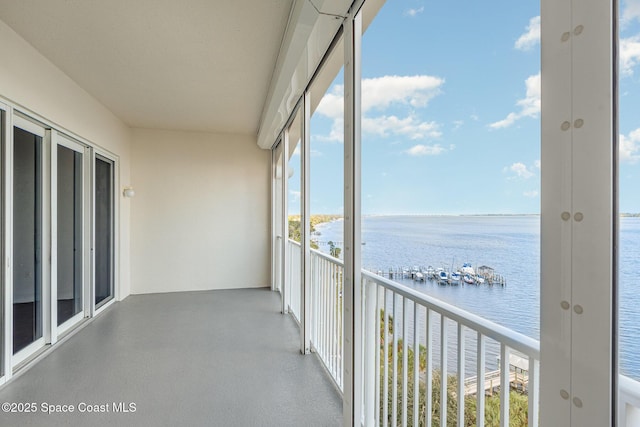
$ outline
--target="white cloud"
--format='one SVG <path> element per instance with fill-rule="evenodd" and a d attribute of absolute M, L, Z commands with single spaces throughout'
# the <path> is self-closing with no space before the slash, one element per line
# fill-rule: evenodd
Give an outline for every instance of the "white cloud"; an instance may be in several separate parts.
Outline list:
<path fill-rule="evenodd" d="M 524 196 L 530 198 L 534 198 L 538 196 L 539 194 L 540 193 L 536 190 L 531 190 L 533 191 L 527 191 L 523 193 Z"/>
<path fill-rule="evenodd" d="M 640 20 L 640 0 L 625 0 L 624 3 L 624 7 L 622 8 L 621 19 L 622 26 L 625 27 L 635 20 Z"/>
<path fill-rule="evenodd" d="M 383 137 L 393 134 L 406 136 L 411 139 L 438 138 L 443 134 L 438 130 L 439 126 L 434 122 L 423 122 L 412 115 L 404 118 L 399 118 L 395 116 L 363 117 L 362 122 L 362 127 L 363 133 L 374 134 Z"/>
<path fill-rule="evenodd" d="M 633 164 L 637 163 L 640 159 L 640 128 L 630 132 L 627 136 L 621 134 L 619 138 L 619 157 L 621 162 L 625 162 Z"/>
<path fill-rule="evenodd" d="M 429 156 L 438 155 L 447 150 L 438 144 L 432 145 L 425 145 L 419 144 L 412 147 L 405 152 L 412 156 Z"/>
<path fill-rule="evenodd" d="M 462 120 L 453 120 L 454 130 L 456 130 L 463 126 L 464 125 L 464 121 Z"/>
<path fill-rule="evenodd" d="M 424 12 L 424 7 L 419 7 L 421 8 L 411 8 L 405 11 L 404 14 L 407 16 L 413 17 Z"/>
<path fill-rule="evenodd" d="M 414 113 L 402 118 L 394 115 L 376 114 L 377 111 L 383 111 L 394 105 L 399 105 L 414 108 L 421 108 L 426 107 L 431 99 L 441 93 L 441 87 L 444 83 L 443 79 L 437 77 L 425 75 L 414 76 L 386 76 L 362 80 L 362 107 L 363 117 L 362 122 L 363 132 L 381 136 L 400 135 L 413 139 L 434 138 L 441 136 L 438 123 L 422 121 Z M 333 120 L 330 134 L 317 138 L 328 141 L 342 141 L 344 125 L 343 121 L 344 109 L 343 103 L 344 93 L 344 85 L 335 85 L 323 98 L 315 111 Z"/>
<path fill-rule="evenodd" d="M 334 85 L 323 97 L 317 107 L 316 112 L 330 118 L 336 118 L 343 117 L 344 111 L 344 104 L 343 100 L 344 96 L 344 85 Z"/>
<path fill-rule="evenodd" d="M 534 167 L 539 170 L 540 168 L 541 170 L 541 160 L 536 160 L 534 163 Z"/>
<path fill-rule="evenodd" d="M 504 168 L 504 171 L 513 173 L 513 178 L 520 178 L 527 179 L 533 177 L 535 174 L 524 164 L 520 162 L 516 162 L 510 166 Z"/>
<path fill-rule="evenodd" d="M 290 194 L 292 198 L 293 201 L 299 201 L 301 197 L 301 192 L 299 191 L 290 190 Z"/>
<path fill-rule="evenodd" d="M 505 128 L 511 126 L 518 120 L 525 117 L 536 117 L 539 115 L 541 106 L 541 82 L 540 73 L 529 77 L 525 80 L 526 94 L 525 98 L 521 99 L 516 102 L 516 106 L 519 107 L 519 111 L 509 113 L 505 119 L 489 124 L 489 128 L 496 129 Z"/>
<path fill-rule="evenodd" d="M 633 75 L 633 69 L 640 61 L 640 35 L 636 35 L 628 38 L 621 38 L 619 42 L 619 52 L 620 72 L 622 76 L 629 76 Z"/>
<path fill-rule="evenodd" d="M 440 87 L 444 84 L 444 79 L 427 75 L 417 75 L 413 76 L 386 76 L 362 80 L 362 108 L 364 112 L 374 109 L 384 109 L 388 107 L 392 104 L 400 104 L 409 105 L 413 107 L 426 107 L 429 101 L 436 96 L 441 93 Z"/>
<path fill-rule="evenodd" d="M 531 49 L 540 42 L 540 16 L 537 16 L 530 19 L 529 24 L 526 29 L 526 32 L 519 37 L 515 43 L 515 48 L 519 50 L 526 51 Z"/>

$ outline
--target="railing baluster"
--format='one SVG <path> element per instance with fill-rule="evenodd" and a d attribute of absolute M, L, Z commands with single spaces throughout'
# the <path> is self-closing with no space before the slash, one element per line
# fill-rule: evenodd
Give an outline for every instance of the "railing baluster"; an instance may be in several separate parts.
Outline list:
<path fill-rule="evenodd" d="M 527 383 L 528 407 L 528 427 L 539 427 L 539 361 L 529 356 L 529 369 Z"/>
<path fill-rule="evenodd" d="M 384 381 L 383 388 L 384 392 L 382 397 L 383 401 L 383 427 L 388 427 L 388 414 L 389 410 L 388 406 L 389 384 L 389 344 L 388 340 L 389 334 L 389 313 L 388 306 L 389 308 L 388 299 L 389 291 L 384 287 L 384 328 L 385 330 L 383 335 L 384 337 Z"/>
<path fill-rule="evenodd" d="M 311 311 L 310 315 L 311 323 L 311 335 L 310 340 L 312 348 L 315 348 L 315 345 L 317 333 L 317 327 L 318 323 L 316 320 L 317 306 L 318 300 L 316 290 L 317 292 L 317 275 L 316 277 L 318 257 L 314 253 L 310 253 L 310 281 L 311 289 L 310 287 L 311 299 Z"/>
<path fill-rule="evenodd" d="M 337 367 L 338 361 L 336 355 L 338 351 L 337 341 L 338 337 L 338 330 L 336 318 L 337 309 L 335 301 L 335 296 L 337 285 L 337 279 L 336 277 L 337 267 L 332 265 L 331 276 L 331 284 L 329 298 L 329 302 L 331 310 L 330 313 L 330 320 L 331 330 L 330 335 L 332 338 L 330 355 L 332 363 L 332 368 L 335 376 L 339 377 L 338 366 Z"/>
<path fill-rule="evenodd" d="M 414 301 L 413 320 L 413 324 L 414 338 L 413 343 L 414 361 L 414 375 L 413 380 L 414 380 L 413 403 L 413 426 L 418 427 L 419 425 L 419 403 L 420 399 L 419 390 L 419 378 L 420 366 L 419 361 L 420 349 L 418 323 L 419 305 Z"/>
<path fill-rule="evenodd" d="M 476 413 L 477 421 L 476 425 L 480 427 L 484 426 L 484 410 L 485 401 L 484 397 L 485 389 L 485 340 L 483 335 L 478 331 L 477 338 L 477 406 Z"/>
<path fill-rule="evenodd" d="M 380 346 L 382 333 L 381 329 L 382 325 L 380 313 L 381 312 L 380 293 L 380 289 L 385 290 L 376 284 L 376 310 L 375 314 L 376 324 L 376 335 L 375 372 L 375 425 L 380 426 L 380 392 L 381 388 L 380 379 L 380 372 L 379 372 L 381 360 L 380 359 Z"/>
<path fill-rule="evenodd" d="M 441 314 L 440 356 L 441 366 L 441 386 L 440 395 L 441 399 L 440 406 L 440 427 L 447 427 L 447 379 L 447 348 L 448 344 L 447 325 L 448 318 Z"/>
<path fill-rule="evenodd" d="M 508 347 L 503 342 L 501 345 L 501 352 L 500 369 L 501 373 L 500 396 L 500 423 L 501 427 L 509 427 L 509 405 L 510 383 L 510 352 Z"/>
<path fill-rule="evenodd" d="M 408 312 L 408 302 L 407 298 L 403 297 L 402 315 L 403 321 L 403 348 L 402 371 L 402 385 L 403 395 L 402 418 L 402 427 L 407 427 L 408 394 Z"/>
<path fill-rule="evenodd" d="M 341 388 L 343 383 L 343 360 L 344 354 L 343 343 L 342 339 L 344 332 L 343 312 L 344 308 L 342 302 L 344 300 L 342 296 L 343 289 L 343 268 L 338 265 L 338 277 L 337 281 L 338 285 L 338 296 L 339 306 L 337 307 L 338 319 L 338 324 L 339 336 L 338 343 L 339 349 L 337 353 L 338 359 L 338 374 L 340 378 L 340 382 Z"/>
<path fill-rule="evenodd" d="M 376 356 L 376 322 L 371 321 L 371 318 L 375 316 L 376 304 L 377 285 L 363 278 L 363 286 L 365 295 L 365 302 L 364 319 L 369 321 L 364 322 L 364 350 L 363 354 L 364 362 L 364 379 L 363 383 L 364 389 L 363 395 L 364 401 L 365 426 L 373 426 L 375 417 L 375 379 L 377 375 L 378 369 L 375 364 Z"/>
<path fill-rule="evenodd" d="M 392 403 L 392 426 L 394 427 L 397 425 L 398 397 L 398 389 L 397 384 L 398 378 L 397 374 L 398 368 L 397 352 L 398 342 L 398 338 L 396 310 L 396 294 L 394 291 L 392 301 L 393 307 L 392 311 L 393 315 L 392 326 L 393 333 L 392 364 Z"/>
<path fill-rule="evenodd" d="M 330 290 L 330 273 L 331 265 L 325 265 L 325 280 L 323 289 L 324 297 L 324 324 L 323 326 L 325 338 L 324 340 L 323 351 L 327 368 L 332 375 L 334 374 L 331 368 L 330 345 L 330 314 L 329 316 L 330 308 L 329 298 Z"/>
<path fill-rule="evenodd" d="M 426 408 L 425 413 L 425 426 L 431 426 L 433 402 L 432 403 L 433 397 L 433 377 L 432 354 L 433 356 L 432 345 L 433 341 L 431 327 L 431 311 L 427 306 L 425 315 L 426 333 L 426 400 L 425 404 Z"/>
<path fill-rule="evenodd" d="M 464 331 L 465 333 L 465 327 L 460 323 L 458 323 L 458 358 L 457 377 L 458 381 L 457 398 L 458 405 L 457 424 L 460 427 L 464 427 L 465 415 L 465 351 L 466 349 Z"/>

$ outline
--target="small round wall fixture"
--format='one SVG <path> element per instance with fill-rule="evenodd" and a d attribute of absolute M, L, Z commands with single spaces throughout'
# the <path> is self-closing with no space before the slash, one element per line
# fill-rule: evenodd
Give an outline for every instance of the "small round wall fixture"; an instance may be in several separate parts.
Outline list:
<path fill-rule="evenodd" d="M 123 190 L 123 196 L 126 198 L 133 198 L 135 195 L 135 190 L 131 187 L 125 187 Z"/>

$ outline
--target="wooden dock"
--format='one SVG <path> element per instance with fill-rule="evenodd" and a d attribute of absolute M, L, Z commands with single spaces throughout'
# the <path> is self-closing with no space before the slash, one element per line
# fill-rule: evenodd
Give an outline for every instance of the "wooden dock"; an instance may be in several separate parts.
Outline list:
<path fill-rule="evenodd" d="M 380 276 L 391 279 L 411 279 L 415 281 L 424 282 L 428 281 L 435 282 L 439 284 L 454 285 L 475 285 L 477 286 L 482 284 L 493 285 L 506 286 L 507 282 L 505 277 L 496 273 L 494 269 L 486 266 L 478 267 L 477 273 L 473 275 L 473 283 L 465 284 L 463 279 L 454 284 L 450 278 L 451 269 L 444 269 L 447 273 L 449 278 L 444 283 L 436 277 L 437 270 L 430 266 L 428 267 L 415 267 L 411 268 L 403 267 L 392 267 L 385 270 L 381 269 L 370 269 L 370 271 Z M 460 272 L 461 268 L 455 268 L 452 270 Z"/>
<path fill-rule="evenodd" d="M 509 382 L 510 388 L 522 392 L 526 392 L 528 388 L 528 358 L 515 354 L 509 354 Z M 487 395 L 492 395 L 495 390 L 500 388 L 500 370 L 497 370 L 485 373 L 484 385 L 482 388 Z M 476 375 L 465 379 L 464 388 L 465 392 L 465 396 L 470 395 L 475 395 L 478 390 L 478 379 Z M 498 359 L 498 365 L 500 364 Z"/>
<path fill-rule="evenodd" d="M 528 373 L 524 372 L 519 372 L 516 370 L 510 370 L 509 375 L 509 380 L 510 388 L 521 391 L 526 391 L 528 386 Z M 492 395 L 494 391 L 500 388 L 500 370 L 485 373 L 485 380 L 483 389 L 485 394 Z M 478 378 L 476 376 L 465 379 L 464 389 L 465 396 L 477 394 L 478 389 Z"/>

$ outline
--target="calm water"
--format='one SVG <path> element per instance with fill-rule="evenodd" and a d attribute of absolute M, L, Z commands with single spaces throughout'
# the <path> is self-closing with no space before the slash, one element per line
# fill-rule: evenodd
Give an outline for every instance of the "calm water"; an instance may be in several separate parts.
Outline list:
<path fill-rule="evenodd" d="M 374 271 L 400 267 L 427 266 L 450 268 L 452 264 L 457 267 L 468 261 L 475 267 L 486 264 L 507 278 L 507 286 L 439 286 L 432 282 L 401 281 L 406 285 L 503 325 L 528 336 L 539 339 L 539 269 L 540 221 L 538 216 L 435 216 L 386 216 L 364 218 L 362 225 L 363 240 L 362 263 L 366 269 Z M 620 356 L 621 372 L 640 381 L 640 309 L 640 288 L 637 279 L 640 268 L 640 218 L 622 218 L 620 234 Z M 343 223 L 339 221 L 319 226 L 321 250 L 328 252 L 327 241 L 341 242 Z"/>

